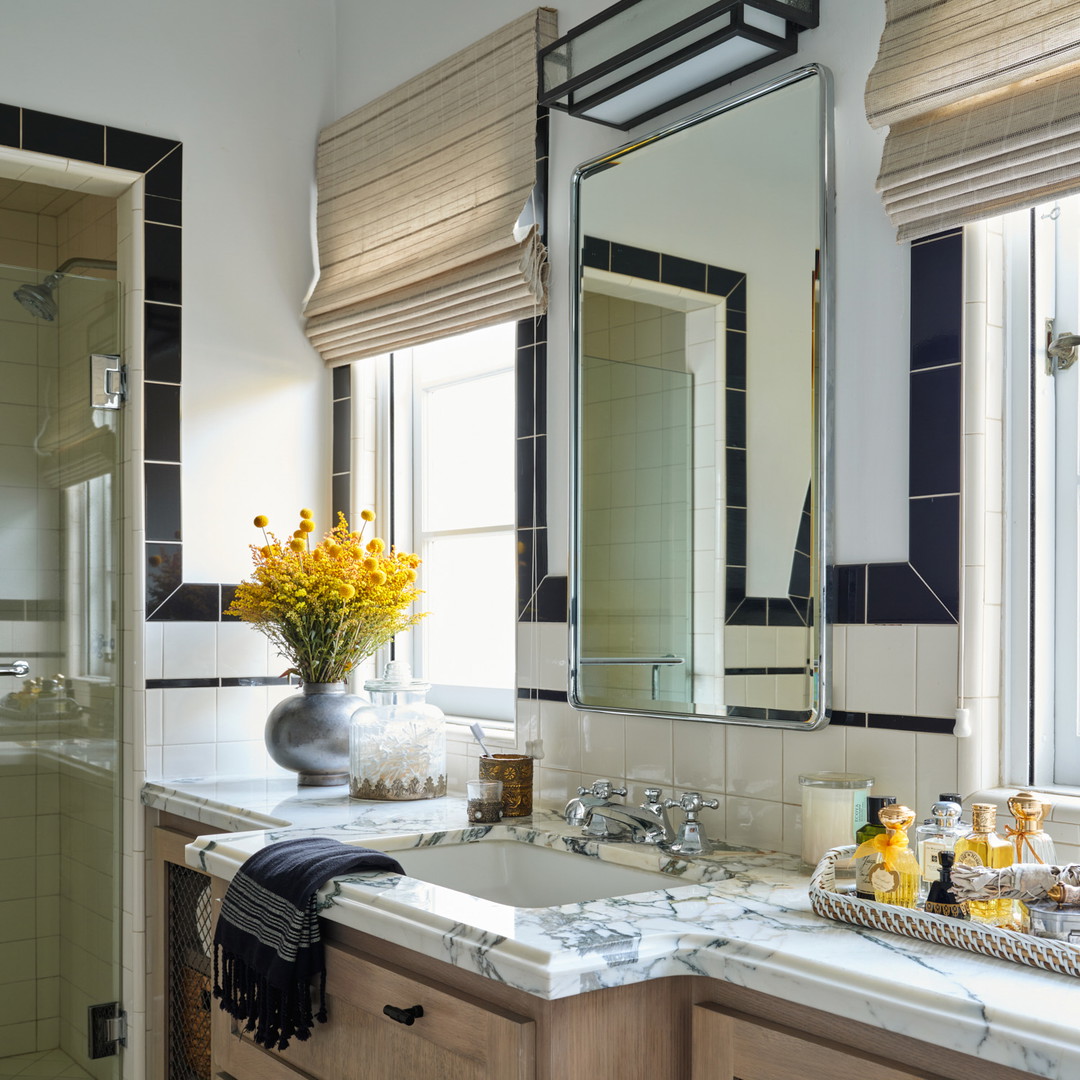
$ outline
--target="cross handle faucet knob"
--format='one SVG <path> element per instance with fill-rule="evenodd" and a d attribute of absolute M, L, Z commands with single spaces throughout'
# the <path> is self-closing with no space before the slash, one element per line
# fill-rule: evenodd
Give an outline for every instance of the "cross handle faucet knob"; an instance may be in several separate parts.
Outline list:
<path fill-rule="evenodd" d="M 593 782 L 591 788 L 579 787 L 577 791 L 577 795 L 591 795 L 600 799 L 609 799 L 612 795 L 625 797 L 627 794 L 627 788 L 617 788 L 613 787 L 610 781 L 605 779 L 598 779 Z"/>
<path fill-rule="evenodd" d="M 706 800 L 697 792 L 686 792 L 677 800 L 665 799 L 665 806 L 669 808 L 681 808 L 689 817 L 694 818 L 702 808 L 718 809 L 719 804 L 717 799 Z"/>

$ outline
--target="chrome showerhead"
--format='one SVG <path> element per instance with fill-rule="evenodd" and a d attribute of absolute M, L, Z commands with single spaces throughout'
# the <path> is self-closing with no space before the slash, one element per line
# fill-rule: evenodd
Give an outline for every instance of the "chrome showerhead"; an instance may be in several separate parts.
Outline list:
<path fill-rule="evenodd" d="M 40 285 L 24 284 L 14 291 L 13 296 L 36 317 L 49 321 L 54 321 L 57 314 L 57 306 L 53 292 L 68 271 L 75 266 L 81 266 L 101 269 L 116 270 L 116 261 L 93 258 L 76 257 L 66 260 L 56 271 L 49 274 Z"/>
<path fill-rule="evenodd" d="M 14 291 L 13 295 L 20 303 L 35 316 L 46 321 L 54 321 L 57 313 L 56 303 L 52 293 L 57 279 L 55 275 L 50 275 L 42 285 L 24 284 Z"/>

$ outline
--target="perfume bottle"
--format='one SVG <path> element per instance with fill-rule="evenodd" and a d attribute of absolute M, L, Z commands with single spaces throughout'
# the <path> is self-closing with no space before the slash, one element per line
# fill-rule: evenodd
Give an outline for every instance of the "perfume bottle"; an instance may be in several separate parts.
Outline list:
<path fill-rule="evenodd" d="M 876 836 L 884 835 L 886 829 L 880 823 L 879 814 L 884 807 L 894 805 L 897 801 L 895 796 L 868 797 L 866 823 L 859 827 L 855 834 L 856 845 L 861 845 Z M 873 852 L 864 856 L 855 858 L 856 882 L 856 895 L 863 900 L 874 900 L 874 889 L 870 882 L 870 872 L 877 860 L 877 854 Z"/>
<path fill-rule="evenodd" d="M 869 876 L 875 900 L 880 903 L 904 907 L 916 907 L 920 874 L 918 861 L 910 849 L 907 832 L 915 817 L 914 811 L 904 805 L 889 805 L 880 810 L 879 819 L 885 830 L 884 835 L 875 836 L 857 847 L 855 856 L 877 855 Z"/>
<path fill-rule="evenodd" d="M 1030 862 L 1052 865 L 1057 862 L 1053 840 L 1043 829 L 1043 821 L 1050 804 L 1045 804 L 1035 795 L 1029 792 L 1019 792 L 1007 800 L 1007 805 L 1015 820 L 1015 827 L 1006 827 L 1006 834 L 1012 842 L 1014 850 L 1014 862 Z"/>
<path fill-rule="evenodd" d="M 958 899 L 953 891 L 950 875 L 955 856 L 952 850 L 945 849 L 939 852 L 937 864 L 938 868 L 938 878 L 932 883 L 923 909 L 929 913 L 959 919 L 968 919 L 968 903 Z"/>
<path fill-rule="evenodd" d="M 931 808 L 932 820 L 917 827 L 915 832 L 917 857 L 920 865 L 920 899 L 924 901 L 932 886 L 939 878 L 939 856 L 944 851 L 953 852 L 957 840 L 965 834 L 958 825 L 963 810 L 958 803 L 951 801 L 934 802 Z"/>
<path fill-rule="evenodd" d="M 997 808 L 994 804 L 976 803 L 972 806 L 972 830 L 956 842 L 956 864 L 988 867 L 996 870 L 1009 866 L 1014 862 L 1014 849 L 1010 841 L 999 836 L 995 831 Z M 1008 925 L 1012 921 L 1013 901 L 1008 898 L 997 898 L 992 900 L 969 902 L 969 915 L 973 922 L 1002 926 Z"/>

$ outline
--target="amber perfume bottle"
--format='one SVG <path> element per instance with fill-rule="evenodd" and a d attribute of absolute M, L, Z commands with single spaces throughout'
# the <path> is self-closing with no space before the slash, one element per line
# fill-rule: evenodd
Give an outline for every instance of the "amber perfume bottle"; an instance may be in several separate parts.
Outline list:
<path fill-rule="evenodd" d="M 998 870 L 1014 863 L 1014 849 L 1012 843 L 995 832 L 997 808 L 994 804 L 977 803 L 972 806 L 972 830 L 958 841 L 955 848 L 956 857 L 955 862 L 959 865 L 984 866 Z M 1007 926 L 1013 919 L 1013 901 L 1008 898 L 997 898 L 992 900 L 968 902 L 971 921 L 998 926 Z"/>
<path fill-rule="evenodd" d="M 1043 829 L 1043 820 L 1050 806 L 1030 792 L 1019 792 L 1008 799 L 1007 805 L 1015 821 L 1015 826 L 1006 828 L 1006 834 L 1011 841 L 1014 849 L 1014 862 L 1037 863 L 1053 866 L 1057 861 L 1053 840 Z"/>
<path fill-rule="evenodd" d="M 909 846 L 907 830 L 915 819 L 914 811 L 903 805 L 891 805 L 880 809 L 879 818 L 886 832 L 867 840 L 856 849 L 855 858 L 873 855 L 877 857 L 870 871 L 869 878 L 876 902 L 904 907 L 916 907 L 920 874 L 919 864 Z"/>

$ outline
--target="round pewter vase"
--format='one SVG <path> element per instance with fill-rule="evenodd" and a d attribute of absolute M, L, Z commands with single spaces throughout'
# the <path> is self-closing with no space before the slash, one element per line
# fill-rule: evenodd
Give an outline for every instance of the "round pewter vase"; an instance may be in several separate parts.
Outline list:
<path fill-rule="evenodd" d="M 367 703 L 365 698 L 346 692 L 346 682 L 304 683 L 298 693 L 284 699 L 271 710 L 265 726 L 265 742 L 269 755 L 275 763 L 298 774 L 298 786 L 327 786 L 347 784 L 349 774 L 349 727 L 351 716 L 358 708 Z"/>

